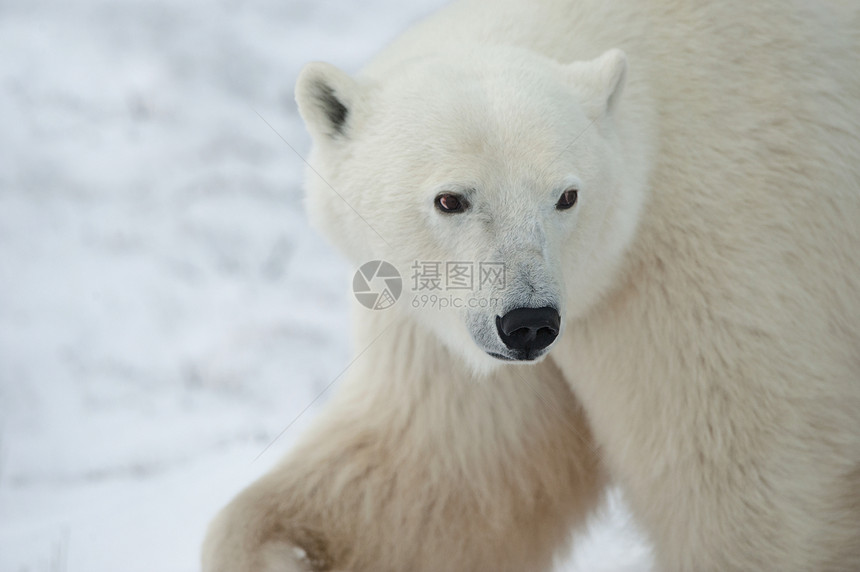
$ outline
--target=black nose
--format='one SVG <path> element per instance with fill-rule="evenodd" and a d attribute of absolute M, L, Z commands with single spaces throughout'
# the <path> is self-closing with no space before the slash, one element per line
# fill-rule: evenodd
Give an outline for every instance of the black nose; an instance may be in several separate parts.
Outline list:
<path fill-rule="evenodd" d="M 500 338 L 508 348 L 517 352 L 519 359 L 533 359 L 536 353 L 552 344 L 558 335 L 560 327 L 560 315 L 556 309 L 549 307 L 541 308 L 518 308 L 510 311 L 503 316 L 497 316 L 496 321 L 497 328 Z"/>

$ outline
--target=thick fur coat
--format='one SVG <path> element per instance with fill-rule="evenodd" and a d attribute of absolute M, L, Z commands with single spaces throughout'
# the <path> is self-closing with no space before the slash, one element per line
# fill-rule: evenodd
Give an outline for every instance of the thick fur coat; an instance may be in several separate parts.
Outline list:
<path fill-rule="evenodd" d="M 309 64 L 296 85 L 298 105 L 315 140 L 308 177 L 309 209 L 317 225 L 353 262 L 388 259 L 407 277 L 413 260 L 502 260 L 509 273 L 507 288 L 478 295 L 499 305 L 476 309 L 415 309 L 405 300 L 385 311 L 355 310 L 355 364 L 314 428 L 276 469 L 241 493 L 213 522 L 204 549 L 204 572 L 547 570 L 612 482 L 620 487 L 639 525 L 653 543 L 657 569 L 672 571 L 860 571 L 860 18 L 857 3 L 830 1 L 466 1 L 454 3 L 405 33 L 354 78 L 327 64 Z M 515 363 L 489 355 L 506 355 L 492 320 L 512 307 L 556 307 L 563 319 L 557 340 L 533 362 Z M 453 192 L 468 201 L 469 210 L 452 216 L 433 208 L 439 192 Z M 565 188 L 579 191 L 575 208 L 559 212 L 556 201 Z"/>

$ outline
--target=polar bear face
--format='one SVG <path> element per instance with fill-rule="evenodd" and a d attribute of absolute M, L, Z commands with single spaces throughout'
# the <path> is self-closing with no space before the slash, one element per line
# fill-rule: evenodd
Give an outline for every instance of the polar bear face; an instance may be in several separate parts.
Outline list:
<path fill-rule="evenodd" d="M 626 57 L 615 49 L 594 60 L 563 65 L 537 55 L 507 48 L 476 48 L 473 52 L 413 59 L 380 75 L 382 79 L 354 79 L 329 64 L 308 64 L 297 83 L 297 102 L 314 141 L 308 176 L 308 206 L 313 221 L 357 264 L 380 258 L 398 266 L 407 288 L 399 309 L 412 315 L 478 369 L 506 361 L 532 361 L 544 357 L 571 318 L 583 314 L 600 297 L 632 234 L 632 190 L 627 188 L 622 150 L 614 122 L 626 71 Z M 422 292 L 415 273 L 430 263 L 439 274 L 436 292 Z M 452 263 L 471 267 L 471 282 L 460 281 L 461 288 L 445 288 Z"/>

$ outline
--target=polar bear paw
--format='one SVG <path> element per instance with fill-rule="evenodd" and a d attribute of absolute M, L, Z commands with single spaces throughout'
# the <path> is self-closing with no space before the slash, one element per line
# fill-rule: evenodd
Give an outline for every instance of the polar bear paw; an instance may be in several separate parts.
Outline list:
<path fill-rule="evenodd" d="M 226 550 L 222 547 L 206 555 L 203 564 L 203 572 L 320 572 L 320 567 L 316 566 L 305 550 L 285 541 L 270 541 L 250 553 L 237 550 Z"/>

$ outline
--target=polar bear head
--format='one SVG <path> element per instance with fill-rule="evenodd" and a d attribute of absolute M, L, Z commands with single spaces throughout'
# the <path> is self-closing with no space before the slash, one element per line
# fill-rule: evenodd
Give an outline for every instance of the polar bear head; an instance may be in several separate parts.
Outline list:
<path fill-rule="evenodd" d="M 542 359 L 568 323 L 587 312 L 607 289 L 636 226 L 641 192 L 625 166 L 626 148 L 619 129 L 621 98 L 627 67 L 625 54 L 614 49 L 593 60 L 564 64 L 515 48 L 480 48 L 408 59 L 365 77 L 353 78 L 327 63 L 307 64 L 297 83 L 297 104 L 315 143 L 308 164 L 308 205 L 312 220 L 356 264 L 379 259 L 394 263 L 404 278 L 404 299 L 398 304 L 478 368 L 504 362 Z M 451 269 L 460 264 L 458 287 L 450 287 Z"/>

